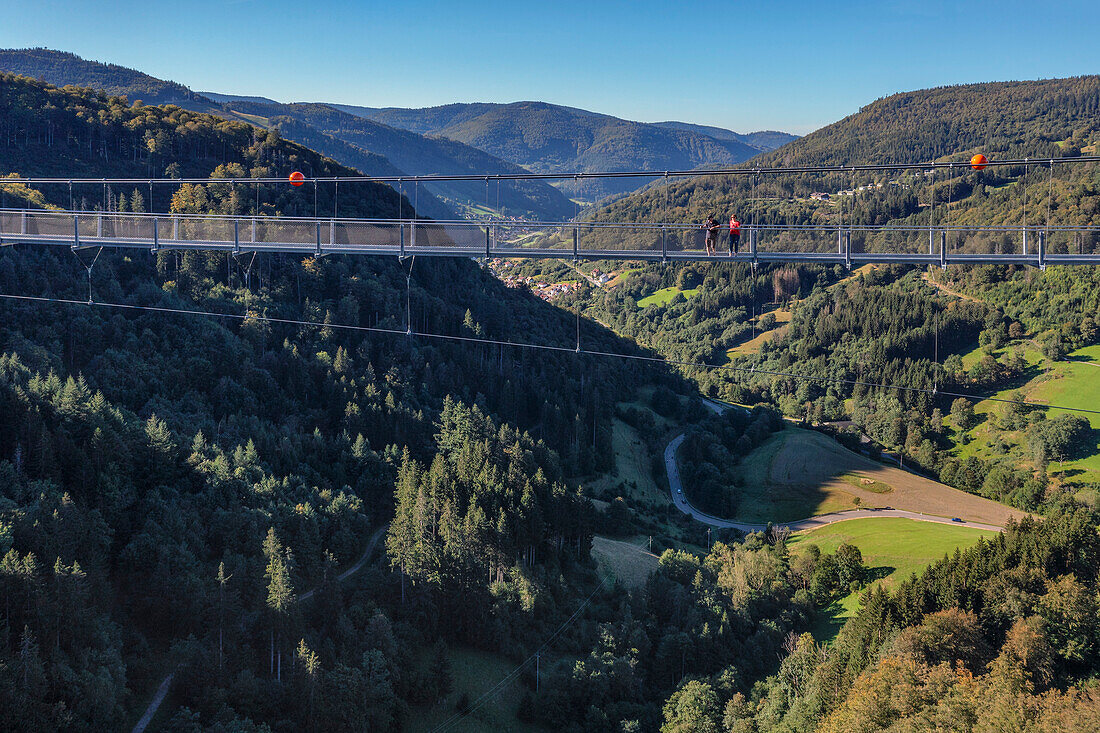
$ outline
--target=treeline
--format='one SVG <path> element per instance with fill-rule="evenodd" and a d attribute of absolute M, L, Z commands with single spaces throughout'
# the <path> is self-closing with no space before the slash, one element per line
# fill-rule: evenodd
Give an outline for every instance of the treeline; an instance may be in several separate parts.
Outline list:
<path fill-rule="evenodd" d="M 391 565 L 402 574 L 403 599 L 405 576 L 422 592 L 417 598 L 442 636 L 505 650 L 524 625 L 520 610 L 531 610 L 546 591 L 545 586 L 562 572 L 561 566 L 580 563 L 587 557 L 591 541 L 592 505 L 564 484 L 559 460 L 545 445 L 507 426 L 499 426 L 477 409 L 447 398 L 440 413 L 435 456 L 428 467 L 404 453 L 397 472 L 395 515 L 388 532 L 387 547 Z M 492 624 L 485 624 L 486 609 L 497 605 Z"/>
<path fill-rule="evenodd" d="M 740 545 L 717 544 L 703 560 L 668 550 L 643 592 L 604 612 L 609 616 L 589 654 L 576 661 L 564 660 L 543 677 L 541 690 L 521 705 L 524 716 L 570 732 L 596 730 L 738 733 L 776 731 L 927 730 L 1092 730 L 1100 721 L 1100 697 L 1095 682 L 1100 626 L 1096 624 L 1099 543 L 1094 516 L 1080 509 L 1041 521 L 1028 519 L 987 540 L 946 557 L 889 591 L 878 584 L 863 593 L 860 607 L 832 644 L 818 644 L 806 630 L 816 607 L 862 586 L 870 577 L 857 549 L 844 544 L 830 556 L 811 546 L 791 553 L 780 535 L 751 535 Z"/>
<path fill-rule="evenodd" d="M 642 592 L 604 605 L 596 612 L 602 620 L 588 649 L 579 653 L 580 659 L 562 659 L 545 672 L 538 692 L 521 702 L 520 716 L 569 733 L 604 730 L 711 730 L 696 713 L 707 710 L 711 698 L 747 695 L 756 682 L 775 672 L 791 637 L 807 629 L 819 606 L 863 583 L 867 573 L 857 548 L 844 544 L 834 556 L 811 551 L 792 557 L 782 535 L 751 534 L 742 544 L 717 543 L 704 558 L 668 549 Z M 662 706 L 669 722 L 662 728 Z M 704 690 L 699 681 L 708 680 Z"/>

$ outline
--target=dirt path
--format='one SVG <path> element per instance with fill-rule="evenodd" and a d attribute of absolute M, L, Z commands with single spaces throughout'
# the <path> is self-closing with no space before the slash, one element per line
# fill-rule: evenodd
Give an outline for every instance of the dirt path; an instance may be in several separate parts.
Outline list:
<path fill-rule="evenodd" d="M 979 303 L 985 302 L 978 298 L 960 293 L 939 282 L 935 281 L 931 276 L 929 272 L 925 271 L 921 276 L 922 280 L 931 287 L 956 298 L 972 302 Z"/>
<path fill-rule="evenodd" d="M 367 562 L 373 553 L 375 547 L 388 528 L 388 526 L 384 526 L 377 529 L 372 535 L 365 550 L 362 555 L 355 564 L 337 576 L 337 582 L 341 582 L 352 575 L 358 572 Z M 299 596 L 298 601 L 303 602 L 315 595 L 316 589 L 312 589 Z"/>
<path fill-rule="evenodd" d="M 143 733 L 157 712 L 167 695 L 174 677 L 175 670 L 166 676 L 162 681 L 141 718 L 132 730 L 132 733 Z M 362 569 L 372 555 L 376 545 L 389 527 L 384 526 L 377 529 L 371 536 L 364 552 L 355 564 L 337 576 L 337 582 L 341 582 Z M 315 594 L 316 589 L 311 589 L 298 597 L 298 602 L 304 602 Z"/>
<path fill-rule="evenodd" d="M 142 717 L 132 729 L 132 733 L 143 733 L 157 711 L 167 694 L 174 676 L 174 672 L 167 675 L 158 688 L 154 696 Z"/>

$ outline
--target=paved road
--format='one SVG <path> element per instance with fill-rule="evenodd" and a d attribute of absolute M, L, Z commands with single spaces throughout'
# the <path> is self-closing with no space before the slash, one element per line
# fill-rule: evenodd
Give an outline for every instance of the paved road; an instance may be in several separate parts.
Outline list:
<path fill-rule="evenodd" d="M 862 518 L 876 518 L 897 517 L 935 523 L 952 524 L 993 531 L 1002 531 L 1004 527 L 974 522 L 955 523 L 951 518 L 893 509 L 860 509 L 820 515 L 787 523 L 775 523 L 775 526 L 786 526 L 792 531 L 810 529 L 841 521 Z M 733 528 L 745 533 L 765 530 L 767 525 L 732 521 L 712 516 L 697 509 L 690 504 L 683 493 L 683 488 L 676 460 L 676 452 L 687 435 L 681 434 L 673 439 L 665 449 L 664 458 L 673 502 L 680 511 L 709 526 L 720 528 Z M 704 400 L 714 410 L 717 404 Z"/>
<path fill-rule="evenodd" d="M 149 704 L 142 717 L 134 727 L 131 733 L 143 733 L 164 700 L 170 688 L 175 673 L 174 671 L 165 677 Z M 340 582 L 359 571 L 367 562 L 373 553 L 375 547 L 388 528 L 388 524 L 377 529 L 372 535 L 364 552 L 355 564 L 337 576 L 337 582 Z M 297 597 L 299 602 L 306 601 L 316 593 L 314 588 Z"/>

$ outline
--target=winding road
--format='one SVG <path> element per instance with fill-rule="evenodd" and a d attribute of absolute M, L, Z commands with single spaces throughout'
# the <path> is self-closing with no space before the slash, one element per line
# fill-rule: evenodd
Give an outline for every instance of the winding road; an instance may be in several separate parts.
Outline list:
<path fill-rule="evenodd" d="M 155 715 L 167 695 L 174 677 L 175 669 L 162 680 L 162 681 L 141 718 L 133 728 L 131 733 L 143 733 Z M 341 582 L 357 572 L 367 563 L 380 539 L 388 529 L 388 525 L 383 525 L 372 534 L 365 550 L 356 563 L 337 576 L 337 582 Z M 316 589 L 312 589 L 298 596 L 298 602 L 304 602 L 315 594 Z"/>
<path fill-rule="evenodd" d="M 1002 526 L 973 522 L 956 522 L 950 518 L 897 509 L 855 509 L 846 511 L 819 515 L 786 523 L 773 523 L 773 526 L 787 527 L 792 531 L 811 529 L 842 521 L 863 518 L 904 518 L 927 522 L 960 525 L 984 530 L 1003 531 Z M 671 440 L 663 453 L 672 501 L 681 512 L 706 525 L 718 528 L 731 528 L 745 533 L 765 530 L 767 525 L 741 522 L 715 517 L 699 510 L 690 504 L 684 494 L 675 454 L 686 437 L 686 433 L 681 433 Z M 734 406 L 703 398 L 703 403 L 716 414 Z"/>

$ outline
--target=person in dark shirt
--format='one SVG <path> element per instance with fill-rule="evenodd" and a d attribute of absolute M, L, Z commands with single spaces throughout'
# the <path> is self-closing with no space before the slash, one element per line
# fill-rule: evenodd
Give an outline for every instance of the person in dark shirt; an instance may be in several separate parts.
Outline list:
<path fill-rule="evenodd" d="M 713 215 L 709 215 L 706 220 L 702 228 L 706 230 L 705 243 L 707 254 L 712 256 L 716 254 L 716 250 L 718 238 L 718 234 L 720 227 Z"/>

